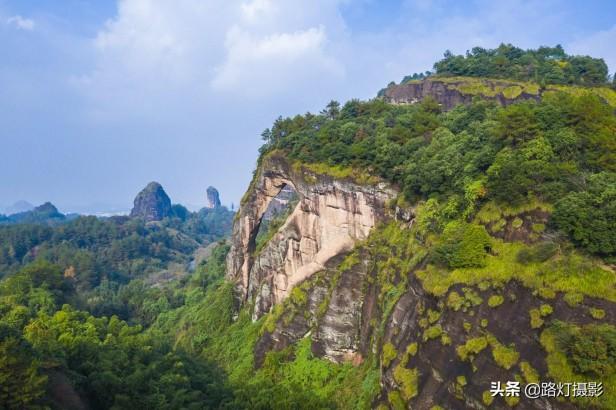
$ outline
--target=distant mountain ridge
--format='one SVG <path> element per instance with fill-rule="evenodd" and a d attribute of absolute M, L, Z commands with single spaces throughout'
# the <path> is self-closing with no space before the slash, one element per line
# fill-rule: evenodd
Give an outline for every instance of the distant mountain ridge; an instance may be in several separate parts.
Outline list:
<path fill-rule="evenodd" d="M 6 214 L 4 215 L 9 215 L 18 213 L 23 212 L 30 211 L 34 209 L 34 205 L 27 201 L 23 200 L 19 200 L 17 201 L 11 205 L 5 208 L 2 213 Z"/>
<path fill-rule="evenodd" d="M 31 210 L 15 213 L 8 215 L 0 215 L 0 224 L 32 223 L 55 224 L 63 222 L 70 219 L 74 219 L 75 214 L 66 215 L 58 211 L 57 207 L 50 202 L 45 202 L 45 203 Z"/>

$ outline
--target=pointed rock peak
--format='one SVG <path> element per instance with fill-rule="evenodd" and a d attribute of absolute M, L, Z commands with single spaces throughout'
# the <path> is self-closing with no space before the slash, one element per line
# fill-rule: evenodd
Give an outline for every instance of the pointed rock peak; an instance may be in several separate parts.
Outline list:
<path fill-rule="evenodd" d="M 136 197 L 134 201 L 134 206 L 131 212 L 130 217 L 141 218 L 147 221 L 157 221 L 169 216 L 171 213 L 171 201 L 161 185 L 157 182 L 150 182 Z"/>
<path fill-rule="evenodd" d="M 215 187 L 211 186 L 210 185 L 207 189 L 207 202 L 206 207 L 211 209 L 216 208 L 220 208 L 221 204 L 218 191 Z"/>
<path fill-rule="evenodd" d="M 58 214 L 59 212 L 57 208 L 50 202 L 45 202 L 45 203 L 41 205 L 34 208 L 34 212 L 44 214 Z"/>

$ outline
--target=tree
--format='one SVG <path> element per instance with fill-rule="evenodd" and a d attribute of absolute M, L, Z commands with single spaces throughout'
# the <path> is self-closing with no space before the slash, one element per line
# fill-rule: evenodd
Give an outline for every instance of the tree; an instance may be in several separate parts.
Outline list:
<path fill-rule="evenodd" d="M 321 114 L 326 116 L 328 119 L 332 120 L 336 118 L 339 114 L 340 112 L 340 105 L 339 101 L 331 100 L 326 106 L 324 110 L 321 111 Z"/>
<path fill-rule="evenodd" d="M 454 269 L 457 268 L 480 267 L 485 266 L 485 260 L 487 252 L 491 245 L 491 240 L 489 235 L 483 226 L 455 221 L 449 223 L 445 228 L 441 238 L 441 242 L 436 246 L 432 255 L 434 260 L 444 263 L 450 268 Z"/>
<path fill-rule="evenodd" d="M 588 181 L 588 187 L 585 191 L 571 193 L 556 203 L 553 219 L 555 225 L 570 236 L 573 241 L 591 252 L 604 255 L 616 255 L 616 174 L 604 172 L 590 177 Z"/>
<path fill-rule="evenodd" d="M 266 128 L 261 134 L 262 140 L 266 143 L 264 144 L 269 144 L 271 141 L 272 137 L 272 133 L 270 129 L 268 128 Z"/>
<path fill-rule="evenodd" d="M 30 409 L 43 408 L 36 405 L 44 395 L 47 382 L 47 376 L 41 374 L 38 364 L 33 358 L 32 352 L 28 352 L 21 345 L 18 339 L 10 337 L 0 341 L 0 407 L 11 409 L 32 408 Z"/>

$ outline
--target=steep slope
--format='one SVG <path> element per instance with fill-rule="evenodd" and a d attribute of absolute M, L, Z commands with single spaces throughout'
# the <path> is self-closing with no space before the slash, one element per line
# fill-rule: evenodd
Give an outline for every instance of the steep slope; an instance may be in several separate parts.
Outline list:
<path fill-rule="evenodd" d="M 427 97 L 435 99 L 443 109 L 449 110 L 460 104 L 470 104 L 474 98 L 480 98 L 484 100 L 493 101 L 504 106 L 527 100 L 539 101 L 542 96 L 562 92 L 572 94 L 594 93 L 602 98 L 607 103 L 616 109 L 616 91 L 607 87 L 598 87 L 588 88 L 577 86 L 551 85 L 541 86 L 532 82 L 523 82 L 508 80 L 462 77 L 440 77 L 436 76 L 421 80 L 409 80 L 398 85 L 393 84 L 382 90 L 379 94 L 387 102 L 397 104 L 411 104 L 416 103 Z"/>
<path fill-rule="evenodd" d="M 269 311 L 272 306 L 285 300 L 294 286 L 326 268 L 330 262 L 352 250 L 356 242 L 367 238 L 371 230 L 383 218 L 385 202 L 395 197 L 395 191 L 383 183 L 372 186 L 363 186 L 350 180 L 338 180 L 303 169 L 295 169 L 280 155 L 273 154 L 263 158 L 258 174 L 246 195 L 239 212 L 234 226 L 227 270 L 230 279 L 238 282 L 238 290 L 242 300 L 255 300 L 254 319 L 258 318 Z M 262 250 L 255 252 L 255 239 L 262 219 L 270 203 L 286 186 L 291 186 L 299 196 L 299 201 L 284 224 Z"/>
<path fill-rule="evenodd" d="M 539 87 L 535 84 L 491 80 L 435 78 L 387 89 L 383 99 L 367 102 L 351 101 L 341 108 L 331 103 L 321 116 L 302 116 L 278 121 L 266 135 L 271 136 L 236 220 L 227 262 L 227 277 L 234 283 L 241 316 L 249 313 L 258 329 L 253 348 L 256 374 L 276 374 L 304 357 L 308 345 L 314 367 L 320 358 L 353 367 L 366 378 L 351 388 L 358 400 L 342 406 L 334 395 L 326 399 L 342 408 L 369 407 L 400 408 L 480 408 L 514 406 L 526 409 L 597 407 L 610 408 L 616 403 L 616 315 L 615 237 L 614 146 L 616 123 L 609 89 Z M 603 397 L 564 399 L 491 396 L 491 382 L 603 382 Z M 263 248 L 256 249 L 255 238 L 269 203 L 287 185 L 299 193 L 300 202 Z M 582 215 L 595 215 L 586 227 L 575 223 Z"/>

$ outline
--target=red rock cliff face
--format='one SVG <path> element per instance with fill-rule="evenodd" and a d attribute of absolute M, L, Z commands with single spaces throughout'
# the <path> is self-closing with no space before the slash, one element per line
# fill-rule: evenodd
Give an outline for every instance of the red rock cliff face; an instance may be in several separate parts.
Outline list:
<path fill-rule="evenodd" d="M 231 248 L 227 261 L 227 277 L 236 283 L 236 288 L 243 302 L 251 300 L 255 303 L 253 318 L 258 318 L 269 311 L 272 306 L 284 300 L 290 293 L 294 286 L 326 268 L 330 261 L 352 250 L 356 242 L 367 238 L 373 227 L 384 218 L 385 202 L 396 195 L 395 191 L 385 183 L 372 186 L 365 186 L 349 181 L 338 180 L 325 175 L 309 175 L 304 171 L 293 170 L 286 160 L 280 157 L 269 157 L 264 159 L 239 211 L 232 233 Z M 274 236 L 259 252 L 255 253 L 255 240 L 262 219 L 270 203 L 285 186 L 291 186 L 297 193 L 300 201 L 285 222 Z"/>

